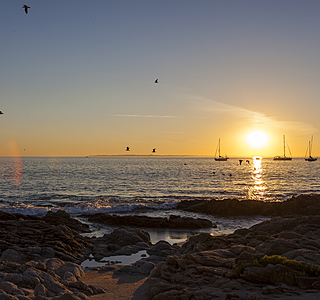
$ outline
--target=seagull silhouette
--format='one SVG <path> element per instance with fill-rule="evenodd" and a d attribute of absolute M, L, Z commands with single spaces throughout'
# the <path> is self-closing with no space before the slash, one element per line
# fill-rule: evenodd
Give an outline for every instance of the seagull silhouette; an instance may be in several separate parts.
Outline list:
<path fill-rule="evenodd" d="M 0 114 L 3 114 L 2 110 L 1 112 L 0 110 Z"/>
<path fill-rule="evenodd" d="M 158 79 L 156 79 L 154 83 L 158 83 Z"/>
<path fill-rule="evenodd" d="M 24 8 L 26 14 L 28 14 L 28 10 L 30 7 L 26 5 L 25 5 L 21 8 Z"/>
<path fill-rule="evenodd" d="M 155 153 L 156 152 L 156 148 L 153 148 L 152 152 Z"/>
<path fill-rule="evenodd" d="M 126 147 L 126 151 L 130 151 L 130 147 Z"/>

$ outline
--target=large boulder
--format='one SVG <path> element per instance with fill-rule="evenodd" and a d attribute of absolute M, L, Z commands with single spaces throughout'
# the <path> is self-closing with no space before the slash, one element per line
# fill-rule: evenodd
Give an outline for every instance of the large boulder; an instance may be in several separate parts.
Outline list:
<path fill-rule="evenodd" d="M 108 244 L 114 244 L 119 246 L 122 247 L 130 245 L 134 245 L 138 243 L 143 242 L 148 243 L 146 244 L 151 245 L 150 236 L 148 232 L 144 230 L 140 229 L 136 229 L 127 227 L 124 227 L 116 229 L 111 233 L 109 234 L 106 234 L 100 239 L 103 240 Z"/>

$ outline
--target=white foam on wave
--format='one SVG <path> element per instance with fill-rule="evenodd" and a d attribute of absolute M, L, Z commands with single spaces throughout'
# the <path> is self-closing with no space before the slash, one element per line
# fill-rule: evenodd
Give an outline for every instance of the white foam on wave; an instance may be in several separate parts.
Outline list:
<path fill-rule="evenodd" d="M 66 212 L 73 214 L 84 214 L 107 213 L 118 213 L 131 212 L 137 209 L 154 209 L 163 210 L 170 209 L 175 207 L 179 201 L 178 200 L 162 201 L 159 204 L 159 201 L 151 201 L 137 202 L 139 201 L 133 202 L 120 203 L 122 202 L 111 203 L 106 199 L 100 199 L 93 202 L 79 203 L 71 206 L 65 207 Z"/>
<path fill-rule="evenodd" d="M 19 202 L 15 202 L 13 206 L 11 202 L 10 205 L 5 205 L 1 206 L 1 210 L 8 213 L 19 213 L 25 215 L 33 215 L 44 216 L 50 210 L 58 210 L 51 207 L 35 206 L 31 204 L 27 204 Z"/>
<path fill-rule="evenodd" d="M 150 209 L 163 210 L 174 209 L 179 201 L 179 200 L 158 200 L 145 199 L 121 201 L 107 198 L 99 199 L 98 200 L 78 203 L 70 203 L 62 207 L 56 206 L 54 208 L 52 204 L 46 205 L 42 204 L 37 206 L 37 203 L 30 203 L 16 202 L 12 201 L 2 204 L 0 209 L 6 212 L 11 213 L 20 213 L 26 215 L 36 215 L 43 216 L 49 211 L 56 211 L 60 209 L 64 210 L 72 215 L 86 214 L 105 213 L 120 213 L 131 212 L 138 209 Z"/>

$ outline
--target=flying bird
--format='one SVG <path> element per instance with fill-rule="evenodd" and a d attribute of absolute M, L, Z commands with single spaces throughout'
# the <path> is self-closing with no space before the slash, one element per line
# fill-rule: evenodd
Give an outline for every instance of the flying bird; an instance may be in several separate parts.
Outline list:
<path fill-rule="evenodd" d="M 158 83 L 158 79 L 156 79 L 154 83 Z"/>
<path fill-rule="evenodd" d="M 155 153 L 156 152 L 156 148 L 153 148 L 152 152 Z"/>
<path fill-rule="evenodd" d="M 3 114 L 2 110 L 1 112 L 0 110 L 0 114 Z"/>
<path fill-rule="evenodd" d="M 26 14 L 28 14 L 28 10 L 30 7 L 26 5 L 25 5 L 21 8 L 24 8 Z"/>
<path fill-rule="evenodd" d="M 126 151 L 130 151 L 130 147 L 126 147 Z"/>

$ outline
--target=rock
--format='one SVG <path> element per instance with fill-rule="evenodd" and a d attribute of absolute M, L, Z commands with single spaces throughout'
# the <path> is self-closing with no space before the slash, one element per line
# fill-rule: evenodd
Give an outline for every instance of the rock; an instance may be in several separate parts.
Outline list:
<path fill-rule="evenodd" d="M 217 267 L 221 267 L 232 268 L 235 262 L 235 258 L 224 258 L 217 255 L 215 251 L 205 251 L 197 253 L 196 252 L 195 258 L 195 262 L 198 264 L 206 266 Z"/>
<path fill-rule="evenodd" d="M 144 275 L 149 275 L 152 270 L 153 270 L 155 266 L 154 263 L 146 261 L 138 260 L 133 265 L 137 271 L 138 272 Z"/>
<path fill-rule="evenodd" d="M 262 294 L 267 295 L 273 295 L 282 294 L 282 291 L 280 287 L 278 286 L 267 286 L 262 288 Z"/>
<path fill-rule="evenodd" d="M 262 300 L 262 298 L 255 292 L 253 293 L 252 293 L 248 296 L 247 300 Z"/>
<path fill-rule="evenodd" d="M 125 216 L 111 215 L 104 213 L 98 213 L 100 214 L 87 215 L 83 215 L 83 217 L 87 217 L 89 221 L 94 222 L 110 225 L 123 226 L 141 227 L 148 228 L 190 228 L 194 229 L 201 228 L 209 228 L 213 227 L 212 222 L 206 219 L 198 219 L 187 217 L 183 217 L 172 215 L 169 216 L 169 218 L 154 217 L 146 216 L 139 216 L 131 215 Z"/>
<path fill-rule="evenodd" d="M 84 273 L 82 267 L 74 263 L 68 262 L 67 262 L 59 268 L 58 271 L 63 277 L 66 272 L 72 273 L 75 277 L 76 279 L 80 279 Z"/>
<path fill-rule="evenodd" d="M 1 300 L 18 300 L 20 299 L 12 295 L 4 293 L 0 293 Z"/>
<path fill-rule="evenodd" d="M 55 212 L 51 211 L 48 211 L 46 215 L 41 219 L 50 224 L 53 225 L 60 225 L 62 224 L 69 227 L 70 228 L 79 232 L 90 232 L 89 227 L 88 225 L 81 222 L 73 218 L 72 219 L 70 214 L 62 210 L 59 210 Z"/>
<path fill-rule="evenodd" d="M 17 251 L 12 249 L 6 249 L 6 250 L 2 252 L 2 254 L 0 258 L 0 260 L 7 261 L 11 261 L 19 263 L 22 263 L 26 261 L 26 258 Z"/>
<path fill-rule="evenodd" d="M 262 215 L 266 216 L 305 215 L 320 215 L 320 195 L 297 195 L 299 196 L 294 196 L 286 201 L 282 202 L 267 202 L 252 200 L 225 199 L 221 200 L 184 200 L 179 203 L 176 208 L 188 211 L 204 213 L 205 214 L 227 216 L 243 216 Z"/>
<path fill-rule="evenodd" d="M 276 238 L 276 239 L 269 240 L 263 243 L 262 243 L 256 247 L 256 250 L 271 256 L 274 255 L 281 255 L 287 252 L 298 248 L 297 244 L 280 238 Z"/>
<path fill-rule="evenodd" d="M 130 245 L 134 245 L 138 243 L 143 242 L 147 243 L 149 245 L 151 244 L 150 240 L 150 236 L 147 231 L 140 229 L 134 229 L 127 227 L 124 227 L 116 229 L 111 233 L 109 234 L 105 234 L 102 238 L 96 240 L 104 241 L 108 243 L 109 244 L 115 244 L 122 247 Z"/>
<path fill-rule="evenodd" d="M 296 281 L 295 276 L 295 272 L 289 268 L 283 265 L 278 264 L 274 265 L 269 264 L 267 267 L 249 267 L 245 268 L 242 278 L 251 282 L 256 283 L 267 283 L 276 285 L 282 283 L 292 286 L 295 285 Z"/>
<path fill-rule="evenodd" d="M 296 275 L 296 280 L 298 287 L 304 290 L 312 289 L 315 285 L 316 282 L 320 282 L 317 280 L 319 279 L 315 277 L 297 276 Z"/>
<path fill-rule="evenodd" d="M 47 295 L 47 290 L 45 286 L 41 284 L 39 284 L 35 287 L 34 291 L 34 295 L 37 296 L 42 296 L 46 297 Z"/>
<path fill-rule="evenodd" d="M 63 294 L 63 295 L 52 298 L 52 300 L 82 300 L 82 299 L 75 295 L 70 293 L 67 293 Z M 88 297 L 87 299 L 89 299 Z"/>
<path fill-rule="evenodd" d="M 162 241 L 158 241 L 155 245 L 150 247 L 151 248 L 147 249 L 147 253 L 150 255 L 155 255 L 159 257 L 166 257 L 169 255 L 175 254 L 179 251 L 169 243 L 165 241 L 161 240 Z"/>
<path fill-rule="evenodd" d="M 146 261 L 139 260 L 134 263 L 135 264 L 130 265 L 126 265 L 120 268 L 117 272 L 120 273 L 124 273 L 140 275 L 149 275 L 152 270 L 153 270 L 155 266 L 154 263 Z"/>
<path fill-rule="evenodd" d="M 0 281 L 0 290 L 1 290 L 8 294 L 15 295 L 24 295 L 24 292 L 17 287 L 18 286 L 10 282 L 6 281 L 2 281 L 1 283 Z"/>

